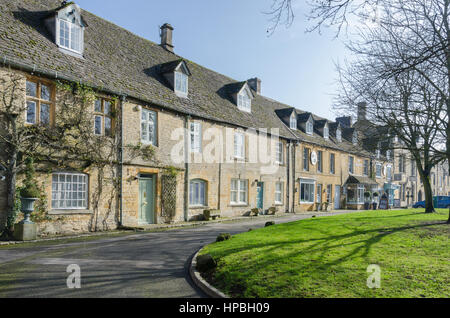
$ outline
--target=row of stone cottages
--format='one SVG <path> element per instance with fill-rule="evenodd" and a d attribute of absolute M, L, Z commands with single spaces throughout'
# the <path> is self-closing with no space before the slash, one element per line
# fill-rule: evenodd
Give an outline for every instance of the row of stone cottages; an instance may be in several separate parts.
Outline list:
<path fill-rule="evenodd" d="M 48 203 L 47 218 L 38 225 L 41 234 L 81 232 L 91 229 L 94 221 L 100 230 L 113 229 L 120 225 L 133 227 L 148 224 L 191 220 L 202 214 L 205 209 L 218 209 L 223 216 L 243 215 L 255 207 L 264 211 L 274 206 L 279 213 L 310 211 L 319 208 L 338 209 L 345 208 L 354 209 L 361 208 L 364 202 L 364 191 L 384 192 L 393 175 L 393 155 L 370 152 L 362 146 L 364 135 L 353 128 L 350 118 L 340 118 L 333 122 L 262 96 L 260 79 L 255 78 L 241 83 L 175 55 L 172 40 L 173 29 L 168 23 L 161 27 L 161 45 L 145 40 L 70 3 L 61 6 L 57 1 L 40 0 L 36 1 L 8 1 L 0 3 L 0 63 L 0 78 L 7 80 L 13 75 L 20 76 L 24 94 L 18 102 L 27 106 L 21 117 L 24 125 L 54 125 L 54 115 L 60 106 L 58 101 L 64 93 L 57 84 L 60 80 L 88 83 L 97 91 L 97 98 L 92 103 L 92 129 L 96 135 L 118 138 L 122 159 L 116 162 L 120 188 L 114 201 L 108 196 L 113 190 L 108 189 L 98 202 L 94 202 L 96 172 L 88 170 L 81 172 L 55 170 L 51 173 L 41 173 L 38 178 L 44 185 Z M 150 161 L 133 157 L 124 145 L 152 145 L 155 160 Z M 5 182 L 0 180 L 0 217 L 5 218 Z M 207 149 L 213 140 L 219 141 L 218 152 Z M 263 157 L 261 150 L 263 143 L 268 146 L 269 159 Z M 122 113 L 120 123 L 111 115 L 113 111 Z M 99 208 L 94 214 L 93 205 Z"/>

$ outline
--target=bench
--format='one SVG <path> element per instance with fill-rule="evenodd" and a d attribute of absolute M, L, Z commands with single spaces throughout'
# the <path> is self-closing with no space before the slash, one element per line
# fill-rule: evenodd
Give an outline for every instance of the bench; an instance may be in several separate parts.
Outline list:
<path fill-rule="evenodd" d="M 268 215 L 275 215 L 278 209 L 275 207 L 270 207 L 268 210 Z"/>
<path fill-rule="evenodd" d="M 219 210 L 204 210 L 203 215 L 205 220 L 208 221 L 212 219 L 212 220 L 216 220 L 216 219 L 221 217 L 221 214 Z"/>

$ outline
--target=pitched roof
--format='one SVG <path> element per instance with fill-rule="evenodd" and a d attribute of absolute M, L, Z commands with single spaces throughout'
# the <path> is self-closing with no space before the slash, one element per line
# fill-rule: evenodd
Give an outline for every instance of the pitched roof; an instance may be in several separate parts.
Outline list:
<path fill-rule="evenodd" d="M 338 143 L 332 138 L 326 140 L 318 134 L 308 135 L 298 130 L 293 132 L 284 121 L 276 114 L 295 111 L 302 118 L 308 118 L 312 115 L 315 121 L 324 119 L 255 93 L 251 113 L 239 111 L 229 92 L 239 91 L 247 82 L 238 81 L 213 71 L 165 50 L 159 45 L 138 36 L 89 12 L 82 10 L 82 16 L 88 26 L 85 30 L 83 59 L 62 53 L 55 44 L 52 36 L 44 24 L 44 19 L 61 5 L 60 1 L 52 0 L 1 0 L 0 5 L 0 61 L 16 61 L 35 69 L 37 74 L 42 70 L 76 82 L 81 82 L 103 90 L 123 94 L 146 103 L 184 114 L 246 128 L 255 128 L 278 129 L 281 137 L 300 140 L 336 149 L 368 155 L 365 151 L 354 147 L 346 142 Z M 161 69 L 168 70 L 178 66 L 179 62 L 184 60 L 192 76 L 189 80 L 189 98 L 178 97 L 164 78 Z"/>
<path fill-rule="evenodd" d="M 110 91 L 119 92 L 140 100 L 168 109 L 198 117 L 247 128 L 278 128 L 280 136 L 288 138 L 294 137 L 274 113 L 276 109 L 289 107 L 259 95 L 252 100 L 252 113 L 241 112 L 226 91 L 226 86 L 240 82 L 184 59 L 192 75 L 189 80 L 189 98 L 179 98 L 167 84 L 159 70 L 160 66 L 166 63 L 178 61 L 181 57 L 167 51 L 160 46 L 83 10 L 82 16 L 89 26 L 85 30 L 85 41 L 84 60 L 61 53 L 44 24 L 44 19 L 53 10 L 59 7 L 61 2 L 53 0 L 1 0 L 0 5 L 0 51 L 1 61 L 11 59 L 38 69 L 54 72 L 61 76 Z"/>

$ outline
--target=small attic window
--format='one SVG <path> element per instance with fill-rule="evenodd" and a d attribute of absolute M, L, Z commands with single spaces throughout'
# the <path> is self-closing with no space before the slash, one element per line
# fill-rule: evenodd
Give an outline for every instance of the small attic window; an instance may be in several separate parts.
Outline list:
<path fill-rule="evenodd" d="M 176 71 L 175 74 L 175 92 L 181 95 L 187 96 L 188 94 L 188 76 L 182 72 Z"/>
<path fill-rule="evenodd" d="M 290 128 L 294 130 L 298 129 L 297 128 L 297 119 L 295 115 L 295 112 L 290 118 Z"/>
<path fill-rule="evenodd" d="M 55 11 L 54 14 L 48 17 L 45 22 L 48 29 L 54 36 L 55 43 L 63 53 L 69 54 L 81 58 L 84 50 L 84 30 L 87 25 L 81 15 L 81 10 L 79 6 L 74 3 L 67 3 Z"/>
<path fill-rule="evenodd" d="M 307 121 L 306 126 L 306 133 L 310 135 L 313 135 L 313 131 L 314 127 L 313 119 L 311 118 Z"/>
<path fill-rule="evenodd" d="M 323 136 L 325 139 L 329 139 L 329 128 L 327 124 L 325 126 L 324 125 Z"/>
<path fill-rule="evenodd" d="M 336 131 L 336 138 L 338 142 L 342 142 L 342 132 L 340 128 L 338 127 Z"/>
<path fill-rule="evenodd" d="M 83 32 L 82 27 L 75 24 L 71 22 L 65 20 L 59 19 L 59 40 L 58 45 L 63 48 L 73 51 L 77 53 L 82 54 L 83 42 Z"/>
<path fill-rule="evenodd" d="M 244 89 L 238 95 L 237 105 L 239 110 L 247 112 L 251 112 L 251 98 L 248 93 L 246 89 Z"/>

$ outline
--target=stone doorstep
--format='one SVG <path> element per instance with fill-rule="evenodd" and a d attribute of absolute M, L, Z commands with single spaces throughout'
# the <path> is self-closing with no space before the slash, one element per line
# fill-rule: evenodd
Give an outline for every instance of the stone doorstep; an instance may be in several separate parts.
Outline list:
<path fill-rule="evenodd" d="M 68 236 L 61 236 L 49 238 L 41 238 L 36 240 L 23 242 L 24 241 L 16 241 L 0 242 L 0 246 L 13 245 L 18 244 L 43 242 L 63 240 L 70 239 L 83 238 L 123 233 L 127 231 L 131 232 L 151 230 L 166 229 L 185 228 L 217 223 L 221 223 L 229 221 L 234 221 L 251 220 L 267 218 L 277 218 L 288 217 L 294 215 L 308 215 L 327 216 L 333 214 L 344 214 L 358 212 L 364 212 L 365 210 L 360 211 L 356 210 L 346 211 L 348 210 L 338 210 L 334 211 L 329 211 L 325 212 L 319 211 L 295 213 L 278 213 L 274 215 L 244 216 L 207 221 L 199 221 L 186 223 L 166 224 L 158 224 L 134 227 L 124 227 L 124 230 L 120 231 L 108 231 L 104 232 L 90 233 Z"/>

